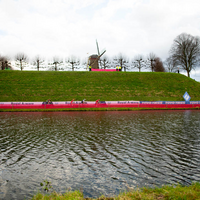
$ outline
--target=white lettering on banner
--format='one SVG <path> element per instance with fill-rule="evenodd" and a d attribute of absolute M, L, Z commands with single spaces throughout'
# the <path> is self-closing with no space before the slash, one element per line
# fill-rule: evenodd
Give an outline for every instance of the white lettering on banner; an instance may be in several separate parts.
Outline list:
<path fill-rule="evenodd" d="M 182 101 L 180 102 L 170 102 L 172 101 L 168 102 L 167 101 L 164 103 L 169 104 L 184 104 L 186 103 Z"/>
<path fill-rule="evenodd" d="M 174 102 L 165 102 L 165 104 L 174 104 Z"/>
<path fill-rule="evenodd" d="M 141 104 L 152 104 L 152 102 L 141 102 Z"/>
<path fill-rule="evenodd" d="M 163 104 L 163 102 L 152 102 L 152 104 Z"/>
<path fill-rule="evenodd" d="M 192 101 L 194 102 L 190 101 L 190 104 L 200 104 L 200 101 Z"/>
<path fill-rule="evenodd" d="M 157 102 L 139 102 L 142 104 L 163 104 L 163 101 L 159 102 L 161 101 Z"/>

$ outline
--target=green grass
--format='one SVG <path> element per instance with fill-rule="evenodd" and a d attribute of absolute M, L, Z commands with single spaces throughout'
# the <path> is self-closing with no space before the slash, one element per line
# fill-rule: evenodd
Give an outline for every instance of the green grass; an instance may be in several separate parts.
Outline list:
<path fill-rule="evenodd" d="M 95 199 L 98 200 L 148 200 L 200 200 L 200 183 L 193 183 L 193 184 L 189 186 L 185 186 L 177 185 L 176 187 L 172 186 L 165 186 L 153 188 L 146 188 L 131 190 L 128 192 L 121 193 L 121 194 L 115 197 L 106 197 L 102 196 L 98 198 Z M 55 199 L 60 200 L 84 200 L 84 198 L 83 194 L 79 191 L 69 192 L 69 191 L 64 194 L 59 194 L 55 192 L 54 192 L 49 195 L 44 195 L 40 193 L 36 194 L 32 199 L 33 200 L 51 200 Z"/>
<path fill-rule="evenodd" d="M 59 194 L 55 192 L 54 192 L 49 195 L 44 195 L 40 193 L 39 193 L 32 198 L 32 200 L 55 200 L 53 199 L 60 200 L 79 200 L 84 199 L 83 196 L 83 194 L 79 191 L 75 191 L 73 192 L 69 191 L 64 194 Z"/>
<path fill-rule="evenodd" d="M 187 91 L 191 97 L 191 100 L 200 100 L 200 83 L 192 79 L 180 74 L 171 73 L 133 72 L 63 72 L 47 71 L 43 72 L 33 71 L 0 71 L 0 101 L 44 101 L 49 98 L 53 101 L 69 101 L 73 99 L 78 100 L 86 99 L 88 101 L 94 101 L 98 99 L 110 101 L 119 100 L 133 100 L 154 101 L 167 100 L 176 101 L 183 100 L 183 94 Z"/>

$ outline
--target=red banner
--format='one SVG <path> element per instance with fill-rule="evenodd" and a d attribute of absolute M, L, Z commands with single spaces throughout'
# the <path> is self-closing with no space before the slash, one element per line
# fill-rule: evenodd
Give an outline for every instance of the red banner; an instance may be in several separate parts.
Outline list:
<path fill-rule="evenodd" d="M 185 101 L 176 102 L 170 101 L 172 102 L 150 102 L 130 101 L 100 101 L 99 99 L 95 101 L 77 101 L 71 100 L 73 101 L 57 102 L 53 102 L 49 101 L 43 102 L 0 102 L 0 109 L 54 109 L 75 108 L 110 108 L 134 108 L 132 107 L 139 108 L 199 108 L 200 106 L 200 101 L 198 101 L 190 102 L 189 104 L 184 102 Z"/>

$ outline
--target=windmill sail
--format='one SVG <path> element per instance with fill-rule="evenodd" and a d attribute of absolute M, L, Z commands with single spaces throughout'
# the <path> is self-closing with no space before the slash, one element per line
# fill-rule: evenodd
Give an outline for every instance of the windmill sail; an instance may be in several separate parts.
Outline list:
<path fill-rule="evenodd" d="M 106 51 L 105 49 L 98 57 L 100 58 Z"/>
<path fill-rule="evenodd" d="M 100 53 L 99 48 L 97 40 L 96 41 L 97 49 L 98 55 L 99 57 Z"/>

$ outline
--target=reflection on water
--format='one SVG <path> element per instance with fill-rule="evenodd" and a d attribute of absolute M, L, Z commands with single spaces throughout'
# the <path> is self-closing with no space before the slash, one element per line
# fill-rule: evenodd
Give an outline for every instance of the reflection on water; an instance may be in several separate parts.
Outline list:
<path fill-rule="evenodd" d="M 40 182 L 46 179 L 52 182 L 53 188 L 59 192 L 64 192 L 69 188 L 74 190 L 83 188 L 84 197 L 95 197 L 102 194 L 112 196 L 125 189 L 127 184 L 132 187 L 150 186 L 175 183 L 180 183 L 185 185 L 189 184 L 193 181 L 200 181 L 200 111 L 157 111 L 121 112 L 79 112 L 25 113 L 0 113 L 0 199 L 20 199 L 29 198 L 40 189 Z"/>

